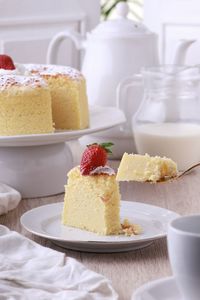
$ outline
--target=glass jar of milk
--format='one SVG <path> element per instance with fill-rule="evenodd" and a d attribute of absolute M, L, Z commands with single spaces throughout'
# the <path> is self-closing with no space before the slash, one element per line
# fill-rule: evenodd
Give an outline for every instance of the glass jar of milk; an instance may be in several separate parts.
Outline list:
<path fill-rule="evenodd" d="M 162 66 L 143 70 L 141 78 L 144 85 L 144 93 L 143 100 L 137 112 L 133 117 L 132 126 L 134 136 L 137 150 L 139 154 L 143 154 L 147 153 L 153 156 L 157 155 L 161 156 L 165 156 L 170 158 L 177 162 L 179 170 L 183 170 L 200 161 L 200 68 L 171 66 Z"/>

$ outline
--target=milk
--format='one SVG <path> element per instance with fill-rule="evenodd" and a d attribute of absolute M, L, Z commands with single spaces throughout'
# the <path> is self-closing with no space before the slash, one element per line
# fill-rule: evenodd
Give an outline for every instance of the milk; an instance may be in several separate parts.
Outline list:
<path fill-rule="evenodd" d="M 151 124 L 137 125 L 134 129 L 135 140 L 138 153 L 143 154 L 147 153 L 152 156 L 156 155 L 169 157 L 174 160 L 177 164 L 179 170 L 184 170 L 194 164 L 200 161 L 200 125 L 188 123 L 161 123 L 159 124 Z"/>

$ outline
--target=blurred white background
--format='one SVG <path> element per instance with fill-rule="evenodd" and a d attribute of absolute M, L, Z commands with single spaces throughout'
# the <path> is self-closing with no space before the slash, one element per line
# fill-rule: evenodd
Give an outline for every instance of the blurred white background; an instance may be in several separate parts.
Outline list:
<path fill-rule="evenodd" d="M 100 0 L 0 0 L 0 53 L 5 53 L 13 57 L 15 62 L 24 62 L 45 63 L 47 48 L 50 40 L 57 32 L 65 30 L 67 28 L 72 28 L 84 35 L 86 31 L 90 30 L 96 26 L 100 19 Z M 61 64 L 71 65 L 75 67 L 80 67 L 80 57 L 71 42 L 65 41 L 62 45 L 58 57 L 59 55 L 58 63 Z"/>
<path fill-rule="evenodd" d="M 115 18 L 115 7 L 119 0 L 18 0 L 0 0 L 0 53 L 5 53 L 11 55 L 16 62 L 25 62 L 45 63 L 47 47 L 50 40 L 57 32 L 65 30 L 67 28 L 72 28 L 84 35 L 88 31 L 95 27 L 99 22 L 108 18 Z M 128 17 L 138 21 L 143 21 L 153 31 L 159 35 L 159 41 L 161 61 L 170 64 L 176 44 L 179 39 L 197 39 L 196 43 L 192 45 L 188 52 L 186 64 L 200 64 L 200 45 L 199 41 L 200 35 L 200 23 L 199 19 L 200 13 L 200 0 L 127 0 L 130 7 L 130 12 Z M 75 67 L 80 68 L 80 55 L 73 45 L 70 41 L 64 41 L 61 47 L 58 57 L 58 64 L 70 65 Z"/>

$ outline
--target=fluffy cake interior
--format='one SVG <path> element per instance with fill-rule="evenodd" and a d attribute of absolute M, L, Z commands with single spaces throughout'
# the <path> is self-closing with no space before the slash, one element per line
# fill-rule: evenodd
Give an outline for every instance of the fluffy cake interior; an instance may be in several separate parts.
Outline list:
<path fill-rule="evenodd" d="M 58 76 L 54 77 L 44 76 L 47 81 L 51 93 L 52 99 L 52 106 L 53 118 L 55 125 L 56 129 L 83 129 L 89 127 L 89 120 L 88 105 L 86 91 L 86 85 L 84 79 L 78 81 L 70 80 L 63 76 Z"/>
<path fill-rule="evenodd" d="M 88 176 L 81 176 L 79 167 L 76 167 L 70 171 L 68 175 L 68 183 L 66 187 L 65 193 L 64 206 L 62 216 L 62 224 L 80 228 L 95 232 L 99 234 L 107 235 L 112 234 L 117 234 L 121 231 L 120 216 L 120 200 L 119 187 L 116 181 L 115 175 L 109 175 L 105 174 Z"/>

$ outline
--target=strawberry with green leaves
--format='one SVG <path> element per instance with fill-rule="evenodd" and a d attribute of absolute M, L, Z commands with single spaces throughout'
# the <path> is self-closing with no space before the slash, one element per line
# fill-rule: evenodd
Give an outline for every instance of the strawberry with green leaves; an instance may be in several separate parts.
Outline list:
<path fill-rule="evenodd" d="M 80 167 L 81 174 L 84 175 L 90 175 L 90 172 L 98 167 L 103 167 L 106 165 L 107 161 L 107 157 L 109 153 L 113 153 L 112 152 L 110 149 L 113 145 L 113 143 L 109 142 L 107 143 L 103 143 L 99 144 L 95 143 L 90 145 L 87 145 L 87 149 L 84 152 L 82 156 Z"/>

